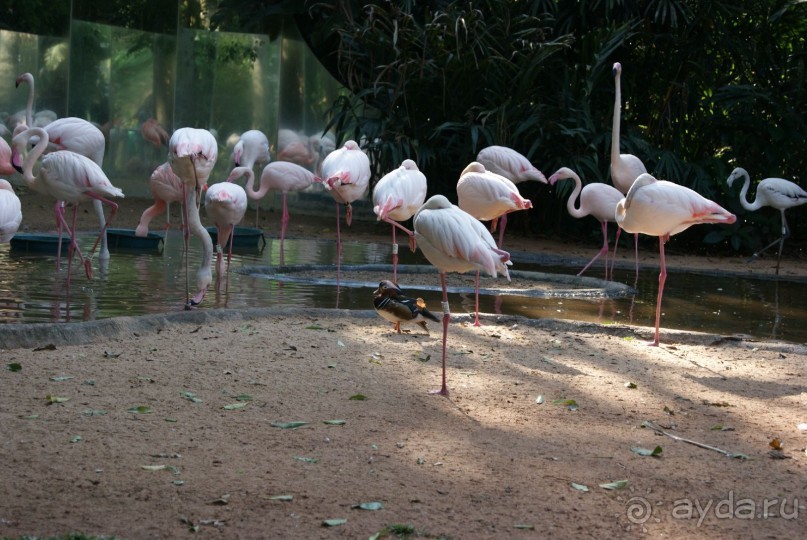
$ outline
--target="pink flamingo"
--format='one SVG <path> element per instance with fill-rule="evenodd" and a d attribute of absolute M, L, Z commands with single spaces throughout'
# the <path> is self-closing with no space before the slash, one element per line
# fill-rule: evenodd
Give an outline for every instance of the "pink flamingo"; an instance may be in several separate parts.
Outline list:
<path fill-rule="evenodd" d="M 774 245 L 779 244 L 775 275 L 778 275 L 784 240 L 790 235 L 785 216 L 785 210 L 797 206 L 807 203 L 807 192 L 795 183 L 781 178 L 768 178 L 763 180 L 757 185 L 756 196 L 753 202 L 748 202 L 747 195 L 750 184 L 750 178 L 746 170 L 738 167 L 734 169 L 726 181 L 730 188 L 735 180 L 742 177 L 744 181 L 740 194 L 741 205 L 748 211 L 754 211 L 764 206 L 770 206 L 780 211 L 781 219 L 781 237 L 753 254 L 749 262 L 755 259 L 761 254 Z"/>
<path fill-rule="evenodd" d="M 211 264 L 213 249 L 212 240 L 206 228 L 202 225 L 199 213 L 199 206 L 201 199 L 201 193 L 206 187 L 208 178 L 218 158 L 218 146 L 215 138 L 208 130 L 185 127 L 175 131 L 169 141 L 168 161 L 173 171 L 181 180 L 184 194 L 183 199 L 183 221 L 185 225 L 184 240 L 186 287 L 186 310 L 201 303 L 212 280 Z M 191 234 L 199 238 L 203 246 L 203 254 L 201 263 L 197 273 L 197 292 L 192 298 L 189 291 L 188 246 Z"/>
<path fill-rule="evenodd" d="M 352 140 L 348 140 L 343 147 L 335 150 L 326 156 L 322 164 L 322 176 L 319 180 L 336 201 L 337 235 L 337 288 L 339 284 L 341 254 L 340 205 L 345 204 L 347 208 L 346 222 L 349 227 L 352 219 L 352 210 L 351 203 L 365 196 L 368 189 L 371 174 L 369 158 L 361 150 L 356 142 Z"/>
<path fill-rule="evenodd" d="M 43 158 L 36 177 L 32 171 L 34 163 L 43 153 L 48 144 L 48 132 L 42 128 L 31 128 L 19 134 L 13 141 L 12 163 L 22 175 L 27 185 L 37 191 L 47 193 L 57 199 L 55 210 L 57 223 L 70 234 L 70 255 L 68 259 L 68 286 L 70 277 L 70 266 L 73 250 L 77 253 L 85 268 L 88 279 L 92 278 L 91 258 L 109 223 L 113 218 L 119 206 L 108 197 L 124 197 L 123 192 L 112 184 L 97 164 L 89 158 L 75 152 L 63 150 L 50 153 Z M 76 242 L 75 233 L 76 212 L 74 210 L 73 227 L 69 227 L 64 217 L 63 201 L 77 205 L 88 200 L 97 200 L 111 208 L 109 219 L 101 231 L 87 258 L 83 257 Z M 21 165 L 21 156 L 16 149 L 27 145 L 28 141 L 35 136 L 40 139 Z"/>
<path fill-rule="evenodd" d="M 259 190 L 254 189 L 255 176 L 251 167 L 235 167 L 226 181 L 232 182 L 246 175 L 246 192 L 248 197 L 254 200 L 261 200 L 270 190 L 282 192 L 282 208 L 280 244 L 281 256 L 281 266 L 284 265 L 284 242 L 288 224 L 290 219 L 287 203 L 287 193 L 304 190 L 314 183 L 315 177 L 313 173 L 301 166 L 290 162 L 278 161 L 267 164 L 262 171 Z"/>
<path fill-rule="evenodd" d="M 660 181 L 645 172 L 637 178 L 624 198 L 618 202 L 615 212 L 616 222 L 628 233 L 639 233 L 659 237 L 660 265 L 659 285 L 656 310 L 654 340 L 649 345 L 659 346 L 659 330 L 662 294 L 667 275 L 664 246 L 670 237 L 685 230 L 694 224 L 709 223 L 717 223 L 730 224 L 736 222 L 736 217 L 725 209 L 690 189 L 668 181 Z"/>
<path fill-rule="evenodd" d="M 150 221 L 157 216 L 166 213 L 166 228 L 170 227 L 170 214 L 168 206 L 171 202 L 184 202 L 183 182 L 172 170 L 170 163 L 166 162 L 156 168 L 151 175 L 149 183 L 149 188 L 155 203 L 145 210 L 141 216 L 139 223 L 135 231 L 136 236 L 144 237 L 148 235 Z"/>
<path fill-rule="evenodd" d="M 222 249 L 229 241 L 229 248 L 227 259 L 226 271 L 228 275 L 232 253 L 232 240 L 234 228 L 243 218 L 247 208 L 247 195 L 243 187 L 229 182 L 220 182 L 210 186 L 207 190 L 205 196 L 205 210 L 217 228 L 217 259 L 216 268 L 218 281 L 225 273 Z"/>
<path fill-rule="evenodd" d="M 426 257 L 439 270 L 443 296 L 442 386 L 438 393 L 447 396 L 448 392 L 446 381 L 446 345 L 450 313 L 447 294 L 446 277 L 447 272 L 485 271 L 494 278 L 500 273 L 510 280 L 507 266 L 511 264 L 508 253 L 496 247 L 495 241 L 485 226 L 472 216 L 451 203 L 443 195 L 435 195 L 428 199 L 416 213 L 413 220 L 415 237 L 418 245 Z"/>
<path fill-rule="evenodd" d="M 487 171 L 480 162 L 472 162 L 463 170 L 457 185 L 458 203 L 459 207 L 480 221 L 491 221 L 491 233 L 495 232 L 497 220 L 509 212 L 532 208 L 532 202 L 521 196 L 515 184 L 503 176 Z M 479 272 L 476 272 L 476 305 L 474 326 L 480 326 L 478 303 L 478 284 Z M 499 232 L 499 246 L 502 246 L 504 229 Z"/>
<path fill-rule="evenodd" d="M 11 184 L 6 179 L 0 179 L 0 243 L 8 243 L 17 231 L 22 220 L 21 203 L 19 198 L 15 193 Z"/>
<path fill-rule="evenodd" d="M 154 118 L 147 118 L 142 124 L 140 129 L 141 135 L 146 142 L 148 142 L 158 149 L 167 146 L 170 137 L 168 133 L 158 121 Z"/>
<path fill-rule="evenodd" d="M 593 216 L 600 222 L 603 236 L 603 245 L 601 249 L 585 266 L 577 275 L 581 276 L 600 256 L 605 255 L 605 279 L 609 280 L 608 261 L 609 244 L 607 232 L 608 222 L 616 222 L 615 213 L 616 206 L 623 196 L 616 188 L 604 183 L 590 183 L 583 187 L 580 177 L 571 169 L 562 167 L 549 178 L 550 185 L 554 186 L 557 181 L 572 178 L 576 185 L 567 202 L 567 210 L 572 217 L 579 219 L 589 215 Z M 613 278 L 613 267 L 621 229 L 617 228 L 614 251 L 611 266 L 611 278 Z M 579 207 L 575 207 L 579 195 Z"/>
<path fill-rule="evenodd" d="M 280 129 L 278 132 L 278 152 L 277 159 L 280 161 L 289 161 L 310 169 L 315 162 L 316 157 L 311 151 L 308 139 L 304 141 L 299 135 L 292 130 L 288 129 Z"/>
<path fill-rule="evenodd" d="M 43 127 L 48 134 L 49 142 L 43 153 L 61 150 L 67 150 L 83 155 L 102 167 L 105 150 L 105 139 L 103 133 L 91 123 L 83 119 L 75 117 L 66 117 L 48 123 Z M 16 86 L 26 82 L 29 87 L 25 113 L 27 125 L 33 127 L 34 77 L 29 73 L 24 73 L 16 78 Z M 99 230 L 106 231 L 107 226 L 102 203 L 97 200 L 92 200 L 93 208 L 99 222 Z M 99 254 L 99 259 L 106 260 L 110 257 L 107 240 L 105 231 L 101 238 Z M 31 138 L 31 142 L 36 143 L 35 138 Z M 61 229 L 59 235 L 61 240 Z"/>
<path fill-rule="evenodd" d="M 401 228 L 409 237 L 410 250 L 415 251 L 415 244 L 414 233 L 399 223 L 410 219 L 425 201 L 427 190 L 427 181 L 425 175 L 419 171 L 415 162 L 409 158 L 402 162 L 401 166 L 381 178 L 375 186 L 373 192 L 373 210 L 379 221 L 384 221 L 392 225 L 393 283 L 397 284 L 398 245 L 396 241 L 396 228 Z"/>
<path fill-rule="evenodd" d="M 268 139 L 264 133 L 258 130 L 249 130 L 240 135 L 238 142 L 233 146 L 233 161 L 236 167 L 247 167 L 252 170 L 256 163 L 261 164 L 268 164 L 271 160 L 269 144 Z M 255 207 L 255 226 L 258 227 L 259 219 L 260 201 Z"/>
<path fill-rule="evenodd" d="M 646 167 L 636 155 L 620 153 L 621 93 L 621 79 L 622 67 L 620 63 L 616 61 L 613 65 L 612 71 L 615 83 L 615 96 L 612 126 L 612 133 L 610 157 L 611 161 L 610 168 L 611 179 L 615 187 L 623 194 L 627 194 L 632 185 L 637 177 L 647 172 Z M 634 234 L 635 250 L 635 264 L 637 279 L 639 267 L 638 256 L 638 234 Z"/>
<path fill-rule="evenodd" d="M 0 138 L 0 174 L 5 175 L 9 175 L 14 174 L 15 170 L 11 163 L 11 149 L 7 142 L 4 139 Z"/>

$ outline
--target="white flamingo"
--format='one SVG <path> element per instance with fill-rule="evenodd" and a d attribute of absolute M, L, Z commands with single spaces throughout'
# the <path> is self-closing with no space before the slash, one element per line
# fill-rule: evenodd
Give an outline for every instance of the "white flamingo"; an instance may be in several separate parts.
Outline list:
<path fill-rule="evenodd" d="M 443 195 L 434 195 L 414 215 L 414 231 L 417 244 L 427 258 L 440 272 L 443 300 L 442 385 L 437 394 L 448 395 L 445 366 L 447 337 L 450 314 L 447 293 L 446 272 L 485 271 L 494 278 L 501 274 L 510 280 L 507 266 L 511 264 L 508 253 L 496 247 L 495 241 L 487 229 L 475 218 L 451 203 Z"/>
<path fill-rule="evenodd" d="M 349 227 L 352 220 L 352 208 L 351 203 L 365 196 L 368 190 L 371 173 L 369 159 L 356 142 L 348 139 L 342 147 L 333 151 L 322 162 L 322 176 L 318 180 L 332 196 L 336 202 L 337 234 L 337 288 L 339 283 L 341 258 L 340 207 L 343 203 L 347 207 L 346 222 Z"/>
<path fill-rule="evenodd" d="M 185 242 L 186 308 L 200 304 L 203 299 L 212 280 L 211 264 L 213 251 L 212 238 L 200 221 L 199 208 L 202 192 L 205 188 L 210 174 L 218 158 L 218 146 L 215 138 L 208 130 L 185 127 L 175 131 L 169 141 L 168 161 L 174 173 L 181 179 L 184 192 L 183 203 L 183 221 L 185 225 L 184 238 Z M 192 298 L 190 295 L 188 261 L 188 248 L 190 233 L 199 238 L 203 246 L 203 255 L 197 274 L 197 292 Z"/>
<path fill-rule="evenodd" d="M 615 96 L 612 127 L 612 133 L 610 159 L 611 159 L 610 170 L 611 178 L 614 185 L 622 194 L 627 194 L 635 179 L 642 174 L 647 173 L 646 167 L 638 157 L 632 154 L 620 154 L 621 91 L 621 79 L 622 67 L 620 63 L 615 62 L 612 71 L 615 83 Z M 635 263 L 636 273 L 638 278 L 638 234 L 634 234 L 635 250 Z"/>
<path fill-rule="evenodd" d="M 6 179 L 0 179 L 0 243 L 8 243 L 17 231 L 22 220 L 21 203 L 19 198 L 15 193 L 11 184 Z"/>
<path fill-rule="evenodd" d="M 775 272 L 778 276 L 784 240 L 790 236 L 790 231 L 785 218 L 785 211 L 790 208 L 807 203 L 807 192 L 795 183 L 781 178 L 766 178 L 759 182 L 756 191 L 756 196 L 753 202 L 748 202 L 747 195 L 750 184 L 750 177 L 746 170 L 738 167 L 733 170 L 727 180 L 727 184 L 731 188 L 734 181 L 740 178 L 745 178 L 740 194 L 740 203 L 747 211 L 755 211 L 764 206 L 769 206 L 779 210 L 781 217 L 781 237 L 766 246 L 753 254 L 749 261 L 753 260 L 771 247 L 778 244 L 779 246 Z"/>
<path fill-rule="evenodd" d="M 579 219 L 590 215 L 594 217 L 600 222 L 603 238 L 603 244 L 600 250 L 585 266 L 577 275 L 581 276 L 600 256 L 605 255 L 605 279 L 609 280 L 608 257 L 609 246 L 607 230 L 608 222 L 616 222 L 615 213 L 616 206 L 623 196 L 615 187 L 602 183 L 590 183 L 583 187 L 580 177 L 572 170 L 566 167 L 562 167 L 549 178 L 550 185 L 554 186 L 557 181 L 567 179 L 574 179 L 575 187 L 567 201 L 567 210 L 572 217 Z M 613 267 L 621 229 L 617 227 L 614 249 L 611 266 L 611 278 L 613 278 Z M 576 204 L 579 196 L 579 207 Z"/>
<path fill-rule="evenodd" d="M 217 228 L 217 244 L 216 248 L 217 258 L 216 267 L 219 281 L 224 274 L 229 274 L 229 270 L 232 253 L 234 228 L 243 218 L 247 208 L 247 195 L 243 187 L 229 182 L 220 182 L 210 186 L 207 190 L 205 196 L 205 210 Z M 229 244 L 226 269 L 224 264 L 223 248 Z"/>
<path fill-rule="evenodd" d="M 626 232 L 659 237 L 660 265 L 659 286 L 657 300 L 653 346 L 659 346 L 659 330 L 662 294 L 667 275 L 664 246 L 671 236 L 681 232 L 695 224 L 710 223 L 730 224 L 736 222 L 736 217 L 725 209 L 690 189 L 668 181 L 660 181 L 646 173 L 639 176 L 631 187 L 624 199 L 620 200 L 616 207 L 615 217 L 617 222 Z"/>
<path fill-rule="evenodd" d="M 401 166 L 382 177 L 375 186 L 373 192 L 373 211 L 377 216 L 377 220 L 389 223 L 392 227 L 393 284 L 397 284 L 398 245 L 396 241 L 396 228 L 401 228 L 409 237 L 410 250 L 415 251 L 415 244 L 414 233 L 399 223 L 410 219 L 425 201 L 427 190 L 427 180 L 424 174 L 420 172 L 415 162 L 409 158 L 402 162 Z"/>
<path fill-rule="evenodd" d="M 234 163 L 236 167 L 246 167 L 253 169 L 256 163 L 265 165 L 271 162 L 270 147 L 268 139 L 262 131 L 258 130 L 249 130 L 241 134 L 237 143 L 234 145 L 232 155 Z M 255 211 L 255 226 L 258 227 L 259 219 L 260 202 L 257 203 Z"/>
<path fill-rule="evenodd" d="M 33 175 L 33 166 L 43 153 L 48 144 L 48 132 L 42 128 L 31 128 L 14 137 L 12 153 L 12 163 L 22 174 L 27 185 L 34 190 L 49 194 L 57 199 L 55 210 L 57 223 L 70 234 L 70 252 L 68 267 L 68 285 L 70 278 L 70 266 L 73 250 L 77 253 L 84 266 L 88 279 L 92 278 L 91 258 L 106 230 L 106 226 L 113 219 L 118 207 L 117 203 L 110 201 L 110 197 L 124 197 L 123 191 L 112 185 L 98 164 L 83 155 L 71 151 L 63 150 L 50 153 L 43 157 L 37 175 Z M 68 225 L 64 217 L 64 208 L 62 201 L 76 205 L 89 200 L 96 200 L 111 207 L 110 215 L 91 250 L 89 256 L 85 258 L 78 247 L 75 236 L 76 211 L 74 214 L 72 227 Z M 19 146 L 24 148 L 32 137 L 38 137 L 38 142 L 28 154 L 23 163 L 21 156 L 16 150 Z"/>

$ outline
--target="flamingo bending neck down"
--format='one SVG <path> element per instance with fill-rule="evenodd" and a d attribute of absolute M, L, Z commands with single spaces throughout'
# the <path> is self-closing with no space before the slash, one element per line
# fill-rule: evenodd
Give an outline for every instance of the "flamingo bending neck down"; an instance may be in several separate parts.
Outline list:
<path fill-rule="evenodd" d="M 654 340 L 649 345 L 658 346 L 662 294 L 667 275 L 664 246 L 671 236 L 681 232 L 695 224 L 712 223 L 730 224 L 736 221 L 735 216 L 717 204 L 703 197 L 695 191 L 669 181 L 660 181 L 646 173 L 639 176 L 633 184 L 624 199 L 620 200 L 616 207 L 615 214 L 616 221 L 626 232 L 643 234 L 659 237 L 660 266 L 659 284 L 656 311 Z"/>
<path fill-rule="evenodd" d="M 621 93 L 621 81 L 622 65 L 617 61 L 613 66 L 612 72 L 614 77 L 615 87 L 615 95 L 612 125 L 612 134 L 610 158 L 611 162 L 610 167 L 611 178 L 614 185 L 622 194 L 626 194 L 638 176 L 648 172 L 642 161 L 636 155 L 620 153 Z M 638 256 L 638 234 L 634 234 L 635 250 L 635 265 L 637 278 L 639 269 Z"/>
<path fill-rule="evenodd" d="M 590 183 L 583 187 L 580 177 L 572 170 L 566 167 L 562 167 L 549 178 L 550 185 L 554 186 L 557 181 L 567 179 L 574 179 L 575 187 L 567 201 L 567 211 L 573 217 L 579 219 L 591 215 L 600 221 L 603 239 L 603 244 L 600 250 L 584 267 L 577 275 L 581 276 L 600 256 L 605 255 L 605 279 L 609 280 L 608 256 L 609 246 L 607 228 L 609 222 L 615 222 L 615 211 L 617 203 L 622 199 L 622 195 L 615 187 L 602 183 Z M 614 249 L 611 265 L 610 276 L 613 280 L 613 267 L 621 229 L 617 227 Z M 579 207 L 575 206 L 579 195 Z"/>
<path fill-rule="evenodd" d="M 57 224 L 65 229 L 70 236 L 70 254 L 68 262 L 68 285 L 70 277 L 70 266 L 73 250 L 77 253 L 85 268 L 88 279 L 92 278 L 91 258 L 106 230 L 106 226 L 113 218 L 119 206 L 108 197 L 124 197 L 123 191 L 113 186 L 100 167 L 92 160 L 80 154 L 65 150 L 49 153 L 43 159 L 37 175 L 33 175 L 33 165 L 43 153 L 48 144 L 48 132 L 42 128 L 31 128 L 17 135 L 13 142 L 12 163 L 22 175 L 26 183 L 30 188 L 40 192 L 49 194 L 57 199 L 55 210 Z M 88 257 L 84 258 L 76 242 L 75 233 L 76 213 L 74 209 L 73 226 L 69 227 L 64 217 L 64 208 L 62 201 L 69 202 L 75 205 L 88 200 L 96 200 L 111 207 L 110 215 L 95 242 Z M 29 140 L 35 136 L 39 138 L 38 142 L 28 154 L 23 162 L 17 148 L 26 146 Z"/>
<path fill-rule="evenodd" d="M 239 185 L 228 182 L 220 182 L 210 186 L 205 195 L 205 211 L 212 219 L 217 229 L 217 244 L 216 248 L 217 256 L 217 284 L 225 274 L 229 276 L 229 270 L 232 254 L 234 228 L 243 218 L 247 208 L 247 196 L 245 190 Z M 229 243 L 226 268 L 225 268 L 222 248 Z"/>
<path fill-rule="evenodd" d="M 770 206 L 779 210 L 781 217 L 781 236 L 763 248 L 752 255 L 748 262 L 752 261 L 774 245 L 779 245 L 775 274 L 779 274 L 780 264 L 784 240 L 790 236 L 790 231 L 786 221 L 785 214 L 786 209 L 807 203 L 807 192 L 795 183 L 781 178 L 766 178 L 757 185 L 756 196 L 753 202 L 748 202 L 747 195 L 750 184 L 750 177 L 746 170 L 738 167 L 734 169 L 726 181 L 730 189 L 734 181 L 739 178 L 745 178 L 740 194 L 740 203 L 747 211 L 754 211 L 765 206 Z"/>
<path fill-rule="evenodd" d="M 199 206 L 201 199 L 201 193 L 206 187 L 209 176 L 218 158 L 218 146 L 214 136 L 207 130 L 185 127 L 175 131 L 169 141 L 168 161 L 174 173 L 181 179 L 184 192 L 183 203 L 184 241 L 186 285 L 186 310 L 201 303 L 212 280 L 211 264 L 213 251 L 212 238 L 201 222 L 199 214 Z M 202 260 L 196 274 L 197 282 L 197 293 L 191 298 L 190 294 L 188 260 L 188 247 L 191 233 L 201 240 L 203 248 Z"/>
<path fill-rule="evenodd" d="M 440 274 L 443 297 L 442 386 L 437 393 L 448 396 L 446 381 L 446 345 L 450 313 L 447 294 L 446 272 L 484 271 L 494 278 L 500 274 L 510 280 L 507 266 L 511 265 L 509 253 L 497 248 L 493 238 L 485 226 L 472 216 L 449 202 L 447 198 L 441 195 L 436 195 L 428 199 L 415 214 L 413 221 L 417 244 L 431 264 L 437 268 Z"/>
<path fill-rule="evenodd" d="M 425 176 L 418 168 L 415 162 L 409 158 L 402 162 L 401 166 L 381 178 L 375 186 L 373 192 L 373 211 L 377 216 L 377 220 L 389 223 L 392 227 L 392 235 L 393 283 L 397 285 L 398 244 L 396 242 L 396 228 L 399 228 L 409 236 L 409 248 L 414 252 L 416 248 L 414 233 L 399 223 L 410 219 L 425 201 L 427 190 L 427 181 Z"/>

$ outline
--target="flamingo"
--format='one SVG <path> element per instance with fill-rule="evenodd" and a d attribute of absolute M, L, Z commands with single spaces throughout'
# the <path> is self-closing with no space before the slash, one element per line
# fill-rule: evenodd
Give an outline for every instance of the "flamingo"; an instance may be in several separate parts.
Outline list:
<path fill-rule="evenodd" d="M 352 219 L 352 208 L 351 203 L 365 196 L 368 189 L 371 172 L 369 159 L 354 140 L 347 140 L 343 147 L 335 150 L 326 156 L 322 164 L 322 177 L 317 179 L 332 196 L 336 202 L 337 234 L 337 288 L 339 283 L 341 256 L 340 205 L 345 204 L 347 208 L 346 222 L 349 227 Z"/>
<path fill-rule="evenodd" d="M 17 231 L 22 220 L 21 203 L 19 198 L 15 193 L 11 184 L 6 179 L 0 179 L 0 243 L 8 243 Z"/>
<path fill-rule="evenodd" d="M 283 161 L 289 161 L 310 169 L 315 162 L 316 158 L 309 147 L 309 143 L 308 138 L 304 141 L 297 133 L 289 129 L 280 129 L 278 132 L 278 152 L 277 159 Z"/>
<path fill-rule="evenodd" d="M 19 134 L 13 141 L 12 163 L 22 175 L 27 185 L 37 191 L 47 193 L 57 199 L 55 210 L 57 223 L 70 234 L 71 245 L 68 269 L 68 286 L 70 277 L 70 262 L 72 262 L 72 250 L 76 251 L 85 268 L 88 279 L 92 278 L 91 258 L 109 223 L 113 218 L 119 206 L 108 197 L 124 197 L 123 191 L 112 185 L 100 167 L 92 160 L 80 154 L 66 150 L 51 152 L 44 157 L 36 177 L 32 171 L 34 163 L 42 155 L 49 143 L 48 132 L 42 128 L 31 128 Z M 87 258 L 83 257 L 75 239 L 76 212 L 74 211 L 73 224 L 72 228 L 66 223 L 62 201 L 70 202 L 75 205 L 88 200 L 97 200 L 111 207 L 110 215 L 100 233 Z M 40 138 L 35 146 L 20 165 L 22 155 L 17 152 L 17 148 L 26 146 L 29 140 L 34 136 Z"/>
<path fill-rule="evenodd" d="M 480 162 L 472 162 L 463 171 L 457 184 L 458 204 L 460 208 L 481 221 L 491 220 L 491 233 L 495 232 L 497 219 L 509 212 L 532 208 L 532 202 L 520 196 L 518 189 L 514 183 L 501 175 L 488 171 Z M 478 304 L 478 285 L 479 271 L 475 279 L 476 299 L 475 319 L 474 326 L 480 326 Z M 499 231 L 499 246 L 502 246 L 504 229 Z"/>
<path fill-rule="evenodd" d="M 184 240 L 186 284 L 186 310 L 201 303 L 212 280 L 211 263 L 213 250 L 212 239 L 200 220 L 199 212 L 200 194 L 207 184 L 208 178 L 218 158 L 218 146 L 215 138 L 208 130 L 185 127 L 175 131 L 169 141 L 168 161 L 173 171 L 181 180 L 184 194 L 183 199 L 183 221 L 185 225 Z M 191 233 L 200 239 L 203 246 L 202 260 L 196 276 L 197 280 L 197 293 L 190 298 L 188 278 L 188 246 Z"/>
<path fill-rule="evenodd" d="M 206 191 L 205 200 L 205 209 L 217 228 L 217 235 L 218 245 L 216 246 L 217 258 L 216 268 L 217 272 L 217 279 L 221 279 L 225 272 L 222 249 L 229 241 L 229 248 L 227 259 L 226 273 L 228 273 L 232 254 L 232 239 L 234 228 L 243 218 L 247 208 L 247 195 L 243 187 L 229 182 L 220 182 L 210 186 Z"/>
<path fill-rule="evenodd" d="M 148 235 L 150 221 L 155 217 L 166 213 L 166 229 L 170 224 L 170 213 L 167 205 L 172 202 L 178 202 L 182 203 L 184 199 L 183 184 L 181 180 L 173 171 L 169 162 L 165 162 L 152 172 L 149 183 L 149 189 L 154 199 L 154 204 L 145 210 L 141 216 L 139 223 L 135 231 L 135 236 L 144 237 Z"/>
<path fill-rule="evenodd" d="M 259 189 L 255 190 L 254 185 L 255 176 L 251 167 L 235 167 L 226 181 L 232 182 L 246 175 L 246 195 L 253 200 L 261 200 L 269 190 L 281 191 L 282 196 L 281 239 L 280 247 L 281 253 L 281 266 L 284 265 L 284 241 L 288 223 L 290 218 L 287 205 L 287 193 L 293 191 L 301 191 L 309 187 L 315 180 L 314 174 L 301 166 L 290 162 L 278 161 L 267 164 L 262 171 Z"/>
<path fill-rule="evenodd" d="M 427 190 L 427 181 L 425 175 L 419 171 L 415 162 L 409 158 L 402 162 L 400 167 L 382 177 L 375 186 L 373 192 L 373 209 L 378 221 L 384 221 L 392 225 L 393 284 L 397 282 L 398 245 L 396 241 L 396 228 L 401 228 L 409 237 L 410 250 L 415 251 L 415 241 L 413 232 L 402 226 L 399 222 L 409 220 L 425 201 Z"/>
<path fill-rule="evenodd" d="M 46 153 L 59 150 L 68 150 L 84 156 L 95 162 L 99 167 L 103 167 L 103 160 L 105 152 L 105 139 L 103 133 L 91 123 L 83 119 L 75 117 L 66 117 L 47 123 L 44 128 L 48 135 L 49 143 L 44 152 Z M 28 97 L 25 112 L 27 125 L 35 128 L 32 113 L 34 97 L 34 77 L 29 73 L 25 73 L 17 77 L 16 82 L 17 87 L 23 83 L 29 84 Z M 100 230 L 106 231 L 107 226 L 102 203 L 98 200 L 93 200 L 92 204 L 98 220 Z M 101 237 L 99 259 L 106 260 L 110 257 L 105 231 Z M 18 128 L 18 132 L 25 128 Z M 36 142 L 32 137 L 31 142 Z"/>
<path fill-rule="evenodd" d="M 142 124 L 140 129 L 141 135 L 145 141 L 150 143 L 155 147 L 159 149 L 167 145 L 170 137 L 168 133 L 158 121 L 154 118 L 147 118 Z"/>
<path fill-rule="evenodd" d="M 608 254 L 609 248 L 607 230 L 608 222 L 615 222 L 615 209 L 617 204 L 623 197 L 619 190 L 607 184 L 601 183 L 590 183 L 583 187 L 580 177 L 572 170 L 566 167 L 562 167 L 549 177 L 549 184 L 554 186 L 557 181 L 572 178 L 576 185 L 567 202 L 567 210 L 572 217 L 579 219 L 589 215 L 593 216 L 600 222 L 603 236 L 603 245 L 601 249 L 585 266 L 577 275 L 581 276 L 599 257 L 605 254 L 605 279 L 608 280 Z M 611 266 L 611 278 L 613 278 L 613 266 L 621 228 L 617 228 L 614 251 Z M 579 206 L 575 207 L 579 195 Z"/>
<path fill-rule="evenodd" d="M 253 170 L 255 163 L 268 164 L 271 160 L 268 139 L 264 133 L 258 130 L 248 130 L 241 135 L 233 148 L 233 161 L 236 167 L 247 167 Z M 257 203 L 255 211 L 255 226 L 258 227 L 258 223 L 260 203 Z"/>
<path fill-rule="evenodd" d="M 664 245 L 670 237 L 685 230 L 694 224 L 711 223 L 733 224 L 737 218 L 725 209 L 690 189 L 668 181 L 660 181 L 645 172 L 637 178 L 624 198 L 617 203 L 615 217 L 618 224 L 628 233 L 641 233 L 659 238 L 660 266 L 659 285 L 656 310 L 654 340 L 649 345 L 659 346 L 659 330 L 662 294 L 667 275 L 664 249 Z"/>
<path fill-rule="evenodd" d="M 781 255 L 784 242 L 790 235 L 785 216 L 786 209 L 807 203 L 807 192 L 795 183 L 781 178 L 766 178 L 758 183 L 755 200 L 750 203 L 747 198 L 747 194 L 750 184 L 750 177 L 746 170 L 738 167 L 733 170 L 727 180 L 727 184 L 731 188 L 734 181 L 741 177 L 745 179 L 740 194 L 740 203 L 747 211 L 754 211 L 764 206 L 770 206 L 779 210 L 781 215 L 781 237 L 771 243 L 762 249 L 753 254 L 749 262 L 755 259 L 772 246 L 779 244 L 775 274 L 779 274 Z"/>
<path fill-rule="evenodd" d="M 11 163 L 11 156 L 12 152 L 10 147 L 4 139 L 0 138 L 0 174 L 5 175 L 9 175 L 14 174 L 15 170 Z"/>
<path fill-rule="evenodd" d="M 426 201 L 416 213 L 413 220 L 416 241 L 425 256 L 438 270 L 440 274 L 443 297 L 442 384 L 438 393 L 447 397 L 448 393 L 446 382 L 446 345 L 450 313 L 447 294 L 446 272 L 457 272 L 462 273 L 472 270 L 484 270 L 495 279 L 500 273 L 510 281 L 507 265 L 511 265 L 509 253 L 496 247 L 495 241 L 485 226 L 472 216 L 455 205 L 451 204 L 445 196 L 435 195 Z"/>
<path fill-rule="evenodd" d="M 484 165 L 478 162 L 471 162 L 462 172 L 457 185 L 458 204 L 460 208 L 464 210 L 481 221 L 491 221 L 491 232 L 495 232 L 498 219 L 510 212 L 532 208 L 532 202 L 521 196 L 517 187 L 512 181 L 501 175 L 487 170 Z M 504 229 L 499 230 L 499 245 L 502 245 Z"/>
<path fill-rule="evenodd" d="M 636 155 L 620 153 L 620 130 L 621 108 L 621 79 L 622 67 L 620 63 L 615 62 L 612 71 L 615 83 L 615 98 L 612 125 L 611 154 L 610 174 L 614 186 L 623 194 L 627 194 L 634 181 L 638 176 L 647 172 L 646 167 Z M 636 274 L 638 278 L 638 234 L 634 234 L 635 250 L 635 262 Z"/>

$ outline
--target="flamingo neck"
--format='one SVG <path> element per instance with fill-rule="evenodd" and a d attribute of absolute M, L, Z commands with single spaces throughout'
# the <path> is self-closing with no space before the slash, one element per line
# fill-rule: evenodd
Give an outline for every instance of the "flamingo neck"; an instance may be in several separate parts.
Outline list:
<path fill-rule="evenodd" d="M 567 200 L 567 210 L 571 216 L 578 219 L 586 216 L 587 214 L 582 211 L 579 204 L 576 207 L 577 200 L 582 190 L 582 182 L 579 175 L 575 175 L 571 176 L 575 183 L 575 187 L 572 193 Z"/>
<path fill-rule="evenodd" d="M 34 90 L 34 81 L 32 77 L 27 77 L 23 80 L 29 84 L 27 103 L 26 106 L 26 122 L 29 128 L 33 127 L 33 112 Z"/>
<path fill-rule="evenodd" d="M 617 74 L 615 77 L 615 96 L 613 117 L 612 126 L 611 157 L 612 164 L 618 160 L 620 153 L 620 130 L 621 108 L 621 75 Z"/>
<path fill-rule="evenodd" d="M 748 202 L 747 196 L 750 185 L 750 177 L 747 172 L 742 175 L 744 179 L 743 186 L 740 193 L 740 203 L 746 210 L 753 211 L 757 210 L 763 206 L 758 200 L 757 196 L 753 202 Z"/>
<path fill-rule="evenodd" d="M 26 156 L 23 163 L 23 167 L 22 175 L 24 180 L 29 187 L 37 191 L 41 183 L 39 179 L 33 174 L 33 167 L 36 162 L 44 152 L 49 143 L 49 137 L 47 132 L 41 128 L 33 128 L 24 132 L 22 136 L 23 147 L 27 146 L 29 139 L 34 136 L 38 136 L 39 140 L 32 150 Z"/>

